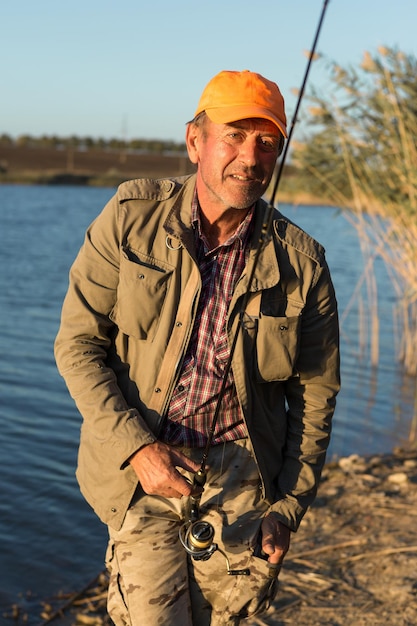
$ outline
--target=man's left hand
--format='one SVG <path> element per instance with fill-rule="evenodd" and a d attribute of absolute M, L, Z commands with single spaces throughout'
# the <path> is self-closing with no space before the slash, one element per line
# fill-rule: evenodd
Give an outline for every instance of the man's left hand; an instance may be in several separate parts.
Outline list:
<path fill-rule="evenodd" d="M 282 562 L 290 546 L 290 536 L 291 532 L 289 528 L 282 523 L 273 513 L 269 513 L 263 520 L 261 529 L 262 531 L 262 549 L 264 553 L 268 555 L 268 562 L 274 565 L 281 565 Z"/>

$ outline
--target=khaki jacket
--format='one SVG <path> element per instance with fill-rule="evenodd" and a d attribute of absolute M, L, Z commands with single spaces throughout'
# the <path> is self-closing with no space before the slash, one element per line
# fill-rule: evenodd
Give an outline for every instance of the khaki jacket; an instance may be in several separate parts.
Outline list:
<path fill-rule="evenodd" d="M 191 203 L 195 186 L 195 175 L 183 179 L 141 180 L 125 182 L 86 232 L 85 241 L 71 269 L 69 289 L 63 305 L 62 320 L 55 346 L 57 365 L 83 417 L 77 473 L 81 491 L 101 519 L 116 529 L 120 528 L 138 481 L 127 459 L 139 448 L 156 440 L 191 334 L 201 288 L 191 221 Z M 322 246 L 275 210 L 271 232 L 258 258 L 247 309 L 242 319 L 232 365 L 237 392 L 262 480 L 263 497 L 289 528 L 296 530 L 306 509 L 314 499 L 329 440 L 335 398 L 339 388 L 339 361 L 337 305 Z M 230 344 L 234 337 L 267 204 L 259 199 L 255 213 L 255 229 L 247 269 L 239 279 L 226 317 Z"/>

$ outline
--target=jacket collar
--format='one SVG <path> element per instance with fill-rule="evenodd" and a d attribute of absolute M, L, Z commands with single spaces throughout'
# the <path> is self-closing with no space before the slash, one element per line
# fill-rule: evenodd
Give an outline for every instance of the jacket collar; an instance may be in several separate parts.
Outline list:
<path fill-rule="evenodd" d="M 195 246 L 191 220 L 191 204 L 193 199 L 196 181 L 196 174 L 177 182 L 178 190 L 171 210 L 165 222 L 164 227 L 170 237 L 177 239 L 190 253 L 194 258 L 195 254 Z M 275 286 L 279 281 L 280 275 L 277 258 L 275 251 L 274 238 L 269 232 L 262 251 L 258 258 L 256 270 L 250 291 L 257 291 Z M 268 203 L 261 199 L 256 202 L 254 228 L 252 236 L 248 265 L 238 284 L 236 291 L 237 296 L 244 292 L 247 287 L 247 278 L 255 258 L 257 245 L 261 236 L 262 228 Z"/>
<path fill-rule="evenodd" d="M 254 292 L 274 287 L 278 283 L 280 278 L 280 274 L 277 257 L 275 250 L 275 244 L 273 234 L 269 232 L 263 245 L 261 252 L 258 257 L 254 275 L 250 289 L 250 291 Z M 254 230 L 252 236 L 250 253 L 248 262 L 245 272 L 242 276 L 242 280 L 238 284 L 236 290 L 236 296 L 243 294 L 247 288 L 247 282 L 254 263 L 260 239 L 268 205 L 264 200 L 261 199 L 256 202 Z"/>
<path fill-rule="evenodd" d="M 164 227 L 170 237 L 177 240 L 184 247 L 188 250 L 193 257 L 195 257 L 195 244 L 192 226 L 192 219 L 191 204 L 193 199 L 196 181 L 196 174 L 177 181 L 177 193 L 172 207 L 164 223 Z"/>

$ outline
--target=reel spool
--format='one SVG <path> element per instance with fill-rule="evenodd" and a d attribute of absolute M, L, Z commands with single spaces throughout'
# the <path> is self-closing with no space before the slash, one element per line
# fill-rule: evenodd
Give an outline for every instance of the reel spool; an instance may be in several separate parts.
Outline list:
<path fill-rule="evenodd" d="M 197 520 L 197 521 L 181 526 L 179 533 L 179 537 L 182 544 L 187 553 L 195 560 L 208 560 L 211 556 L 219 547 L 213 542 L 214 536 L 214 527 L 208 522 Z"/>

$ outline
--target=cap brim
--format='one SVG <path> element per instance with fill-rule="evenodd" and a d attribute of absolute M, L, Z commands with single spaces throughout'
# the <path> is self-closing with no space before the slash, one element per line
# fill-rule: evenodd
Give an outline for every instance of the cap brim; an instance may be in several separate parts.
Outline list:
<path fill-rule="evenodd" d="M 209 108 L 204 111 L 212 122 L 220 124 L 226 124 L 243 119 L 256 118 L 260 118 L 268 120 L 275 124 L 284 137 L 287 138 L 286 124 L 277 117 L 272 114 L 271 111 L 261 107 L 253 106 L 236 106 L 232 107 L 227 107 Z"/>

